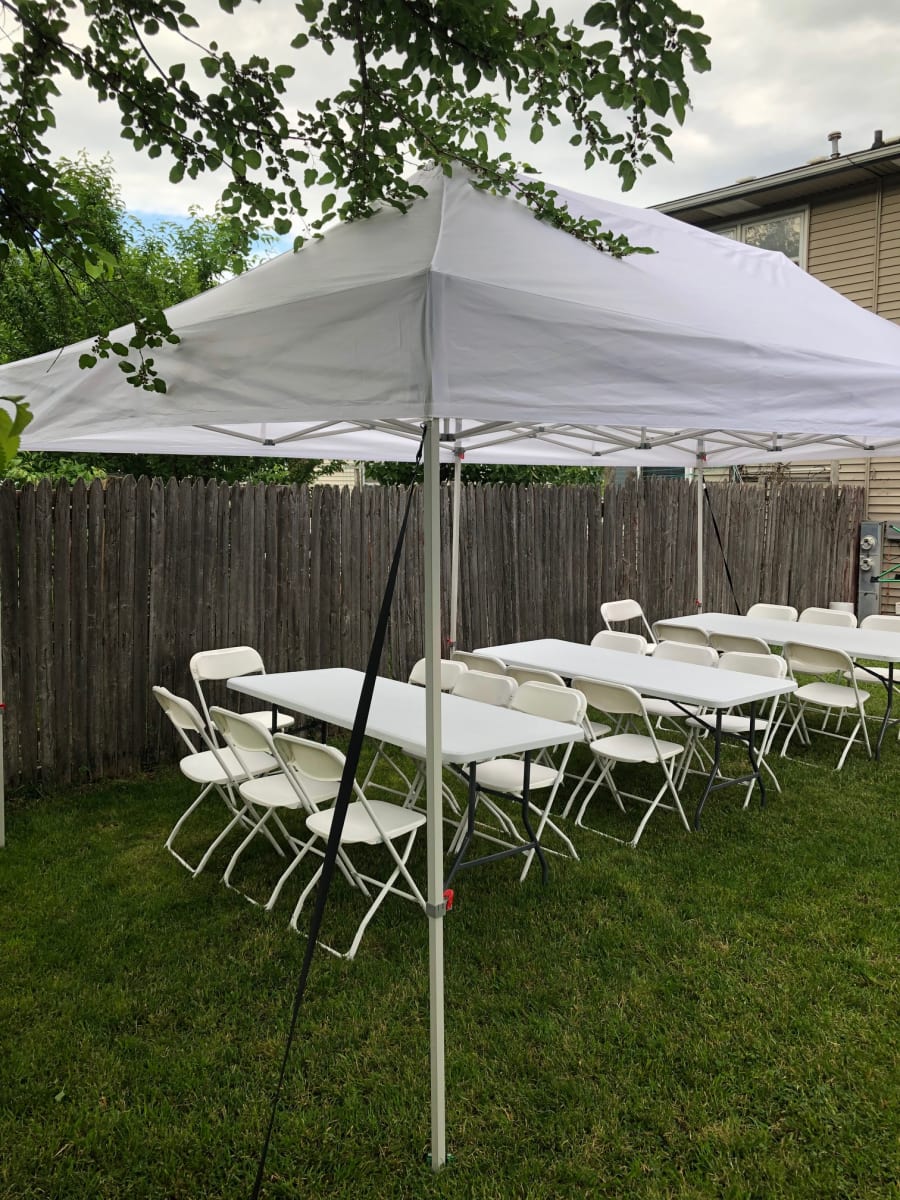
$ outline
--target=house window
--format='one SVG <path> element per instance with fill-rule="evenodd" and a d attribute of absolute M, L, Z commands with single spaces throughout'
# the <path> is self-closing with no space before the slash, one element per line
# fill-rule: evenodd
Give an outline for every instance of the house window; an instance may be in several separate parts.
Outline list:
<path fill-rule="evenodd" d="M 805 210 L 777 214 L 744 222 L 715 230 L 718 234 L 764 249 L 782 252 L 800 267 L 805 267 L 807 232 L 807 215 Z"/>

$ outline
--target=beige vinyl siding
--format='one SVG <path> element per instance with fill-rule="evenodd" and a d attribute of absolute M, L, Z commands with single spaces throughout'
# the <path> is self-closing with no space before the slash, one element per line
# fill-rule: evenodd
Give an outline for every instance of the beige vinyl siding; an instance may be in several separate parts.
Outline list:
<path fill-rule="evenodd" d="M 807 267 L 809 272 L 853 301 L 870 310 L 874 308 L 875 289 L 877 186 L 862 193 L 857 192 L 813 205 L 810 210 Z"/>
<path fill-rule="evenodd" d="M 877 296 L 877 313 L 888 319 L 900 322 L 900 184 L 892 183 L 885 186 L 882 198 Z"/>

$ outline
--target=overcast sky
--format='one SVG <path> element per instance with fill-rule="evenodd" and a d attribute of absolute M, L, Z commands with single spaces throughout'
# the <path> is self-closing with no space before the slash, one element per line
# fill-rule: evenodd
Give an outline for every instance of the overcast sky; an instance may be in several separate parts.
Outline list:
<path fill-rule="evenodd" d="M 712 72 L 692 78 L 693 109 L 672 140 L 674 164 L 662 163 L 646 172 L 627 198 L 633 204 L 648 205 L 786 169 L 829 154 L 828 132 L 842 131 L 841 149 L 845 154 L 870 147 L 875 129 L 882 129 L 885 137 L 900 136 L 900 95 L 898 61 L 900 41 L 900 2 L 893 0 L 682 0 L 684 6 L 703 15 L 711 41 Z M 83 147 L 93 156 L 111 153 L 127 207 L 140 212 L 185 213 L 192 203 L 210 210 L 219 192 L 212 176 L 199 183 L 168 184 L 166 160 L 146 161 L 119 138 L 115 107 L 95 103 L 90 94 L 73 86 L 65 94 L 52 149 L 70 156 Z M 244 2 L 233 18 L 222 14 L 214 0 L 189 0 L 187 8 L 202 20 L 198 38 L 216 40 L 239 56 L 255 51 L 268 55 L 271 61 L 305 64 L 292 84 L 291 100 L 299 107 L 336 90 L 344 77 L 338 57 L 316 61 L 306 52 L 297 59 L 286 46 L 300 19 L 289 0 L 266 0 L 260 5 Z M 532 162 L 549 181 L 594 194 L 617 195 L 620 188 L 614 170 L 600 166 L 586 173 L 563 133 L 546 137 L 536 148 L 528 142 L 528 124 L 521 123 L 506 147 L 517 157 Z M 561 0 L 553 5 L 559 18 L 580 20 L 590 0 Z"/>

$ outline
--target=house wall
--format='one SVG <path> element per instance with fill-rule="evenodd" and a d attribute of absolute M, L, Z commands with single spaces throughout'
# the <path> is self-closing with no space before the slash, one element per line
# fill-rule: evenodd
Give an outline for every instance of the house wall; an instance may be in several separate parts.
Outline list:
<path fill-rule="evenodd" d="M 866 309 L 900 324 L 900 181 L 875 178 L 869 187 L 846 190 L 810 204 L 808 222 L 807 269 L 811 274 Z M 866 520 L 900 522 L 900 455 L 896 458 L 841 460 L 838 465 L 838 479 L 841 484 L 864 486 L 866 494 Z M 798 480 L 831 482 L 833 465 L 826 461 L 786 464 L 787 474 Z M 893 613 L 900 602 L 900 584 L 882 587 L 882 612 Z M 751 467 L 747 474 L 752 478 L 755 473 Z"/>

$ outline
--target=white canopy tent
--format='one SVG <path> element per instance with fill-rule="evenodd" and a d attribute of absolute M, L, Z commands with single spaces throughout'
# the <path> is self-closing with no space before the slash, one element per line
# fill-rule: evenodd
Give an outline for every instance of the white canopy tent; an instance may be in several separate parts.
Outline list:
<path fill-rule="evenodd" d="M 558 189 L 569 209 L 657 251 L 616 260 L 534 218 L 521 203 L 473 188 L 464 172 L 420 174 L 426 193 L 405 216 L 387 209 L 171 309 L 167 316 L 182 341 L 153 355 L 169 389 L 162 395 L 134 391 L 113 360 L 83 372 L 77 362 L 91 342 L 0 368 L 0 395 L 25 395 L 35 414 L 22 448 L 388 459 L 411 458 L 426 423 L 426 513 L 428 890 L 431 973 L 432 1164 L 444 1163 L 443 892 L 438 665 L 439 655 L 438 461 L 695 466 L 894 453 L 900 445 L 900 330 L 847 301 L 782 257 L 712 235 L 664 216 Z"/>

